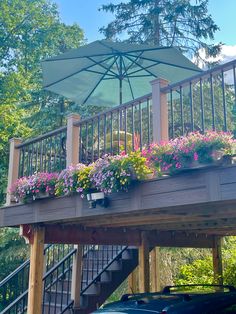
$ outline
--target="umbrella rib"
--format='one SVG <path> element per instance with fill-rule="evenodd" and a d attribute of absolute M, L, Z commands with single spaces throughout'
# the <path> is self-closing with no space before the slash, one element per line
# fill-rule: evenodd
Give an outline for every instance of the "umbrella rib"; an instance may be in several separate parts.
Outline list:
<path fill-rule="evenodd" d="M 179 68 L 181 68 L 194 71 L 200 73 L 198 72 L 202 72 L 202 70 L 198 69 L 194 69 L 186 66 L 182 66 L 175 64 L 163 61 L 159 61 L 149 58 L 141 56 L 140 57 L 140 58 L 147 61 L 158 62 L 159 64 L 162 63 L 160 64 L 165 64 L 171 66 Z M 130 57 L 135 57 L 135 56 L 129 53 L 126 55 L 132 56 Z"/>
<path fill-rule="evenodd" d="M 89 98 L 100 83 L 104 78 L 105 77 L 107 73 L 105 72 L 103 76 L 101 78 L 97 83 L 95 86 L 83 102 L 82 104 L 85 104 L 86 102 Z M 113 65 L 116 61 L 118 57 L 116 57 L 116 58 L 110 66 L 111 68 Z M 110 68 L 106 71 L 109 72 Z"/>
<path fill-rule="evenodd" d="M 135 61 L 133 60 L 127 55 L 126 58 L 127 58 L 131 61 L 132 61 L 141 68 L 145 71 L 151 75 L 155 77 L 158 77 L 156 75 L 142 66 Z"/>
<path fill-rule="evenodd" d="M 81 73 L 79 72 L 85 71 L 94 66 L 94 64 L 91 65 L 86 67 L 67 76 L 52 83 L 45 86 L 43 87 L 46 88 L 51 87 L 51 86 L 61 82 L 75 75 Z M 104 60 L 103 61 L 111 59 L 113 57 L 109 57 Z"/>
<path fill-rule="evenodd" d="M 133 60 L 132 63 L 127 67 L 125 72 L 124 73 L 125 76 L 127 74 L 125 73 L 129 74 L 127 73 L 128 71 L 132 66 L 133 64 Z M 136 57 L 134 61 L 137 61 L 142 54 L 144 52 L 142 52 L 137 56 Z"/>
<path fill-rule="evenodd" d="M 97 74 L 103 75 L 104 73 L 105 72 L 101 72 L 92 70 L 88 70 L 90 69 L 84 71 Z M 107 73 L 106 75 L 110 76 L 112 78 L 117 78 L 113 76 L 115 75 L 109 74 Z"/>
<path fill-rule="evenodd" d="M 133 100 L 134 100 L 134 95 L 132 87 L 130 81 L 129 76 L 127 76 L 127 78 L 130 89 Z M 125 63 L 123 58 L 122 57 L 122 61 L 125 71 L 124 73 L 127 73 L 127 71 Z"/>
<path fill-rule="evenodd" d="M 104 62 L 105 61 L 98 62 L 92 58 L 90 57 L 86 57 L 97 65 L 105 69 L 106 70 L 108 70 L 109 69 L 110 72 L 114 74 L 114 76 L 117 76 L 117 73 L 116 73 L 110 69 L 108 68 L 104 65 L 100 62 Z"/>
<path fill-rule="evenodd" d="M 143 70 L 139 69 L 135 71 L 129 73 L 128 75 L 131 75 L 139 72 Z M 146 67 L 144 68 L 147 69 L 148 69 L 161 63 L 157 63 L 155 64 L 150 65 Z"/>

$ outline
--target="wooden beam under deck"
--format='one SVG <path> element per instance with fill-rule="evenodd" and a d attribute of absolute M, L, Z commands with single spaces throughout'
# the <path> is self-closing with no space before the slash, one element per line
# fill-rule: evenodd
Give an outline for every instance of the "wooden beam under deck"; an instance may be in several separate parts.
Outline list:
<path fill-rule="evenodd" d="M 84 228 L 80 226 L 72 225 L 65 225 L 56 224 L 52 225 L 45 225 L 45 243 L 60 243 L 75 244 L 77 243 L 84 244 L 123 245 L 140 246 L 142 242 L 142 229 L 118 228 Z M 158 246 L 165 247 L 183 247 L 206 248 L 212 248 L 214 243 L 214 235 L 207 236 L 200 234 L 181 232 L 170 232 L 166 231 L 158 232 L 153 230 L 146 233 L 150 247 Z"/>

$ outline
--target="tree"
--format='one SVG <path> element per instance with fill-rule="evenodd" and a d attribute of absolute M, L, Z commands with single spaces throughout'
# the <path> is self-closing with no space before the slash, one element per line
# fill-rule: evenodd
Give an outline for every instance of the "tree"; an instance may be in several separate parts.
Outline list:
<path fill-rule="evenodd" d="M 211 254 L 209 254 L 204 257 L 199 258 L 194 260 L 188 264 L 182 265 L 179 273 L 176 277 L 175 284 L 197 284 L 199 283 L 204 284 L 212 284 L 214 280 L 212 258 Z M 224 284 L 236 286 L 236 269 L 235 265 L 236 251 L 236 241 L 235 237 L 225 237 L 222 248 L 223 264 L 223 274 Z"/>
<path fill-rule="evenodd" d="M 117 4 L 102 5 L 101 10 L 112 13 L 116 18 L 106 26 L 100 29 L 106 38 L 116 40 L 121 36 L 130 42 L 137 43 L 142 43 L 153 44 L 161 46 L 176 46 L 180 48 L 182 52 L 191 56 L 195 56 L 199 57 L 199 49 L 205 49 L 208 55 L 214 56 L 219 53 L 220 45 L 210 44 L 206 41 L 214 39 L 214 33 L 219 29 L 208 12 L 208 0 L 196 0 L 196 4 L 193 4 L 191 0 L 130 0 L 127 2 L 121 2 Z"/>
<path fill-rule="evenodd" d="M 25 137 L 39 134 L 53 128 L 60 126 L 63 122 L 64 108 L 60 97 L 42 90 L 42 73 L 40 63 L 42 59 L 61 53 L 69 49 L 80 46 L 84 41 L 83 32 L 78 24 L 68 25 L 60 22 L 57 6 L 49 0 L 1 0 L 0 5 L 0 114 L 0 169 L 1 173 L 0 184 L 0 203 L 3 203 L 3 197 L 6 186 L 6 181 L 8 162 L 8 142 L 11 137 Z M 45 118 L 45 110 L 49 118 Z"/>
<path fill-rule="evenodd" d="M 36 136 L 43 132 L 60 126 L 63 122 L 64 107 L 60 105 L 62 98 L 56 95 L 42 90 L 42 75 L 40 62 L 45 58 L 64 52 L 66 50 L 80 46 L 84 41 L 83 31 L 78 24 L 68 25 L 61 23 L 56 5 L 48 0 L 0 0 L 0 7 L 0 126 L 0 204 L 4 203 L 6 190 L 8 163 L 9 147 L 9 139 L 13 137 L 19 137 L 26 138 L 32 136 Z M 17 229 L 7 229 L 0 229 L 0 280 L 19 265 L 27 257 L 27 248 L 23 240 L 19 238 Z M 69 110 L 67 102 L 64 110 Z"/>

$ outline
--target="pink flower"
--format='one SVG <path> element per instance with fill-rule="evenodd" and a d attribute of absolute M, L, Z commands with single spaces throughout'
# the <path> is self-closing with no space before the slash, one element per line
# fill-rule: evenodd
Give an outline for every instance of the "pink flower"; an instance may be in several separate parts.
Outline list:
<path fill-rule="evenodd" d="M 194 153 L 194 160 L 197 161 L 198 159 L 198 155 L 195 151 Z"/>

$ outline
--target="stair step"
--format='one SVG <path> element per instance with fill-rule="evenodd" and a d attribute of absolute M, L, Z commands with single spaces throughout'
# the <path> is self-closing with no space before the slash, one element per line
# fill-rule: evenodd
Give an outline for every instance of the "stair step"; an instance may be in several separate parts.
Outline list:
<path fill-rule="evenodd" d="M 57 291 L 59 290 L 50 290 L 52 291 L 47 291 L 45 294 L 45 302 L 50 302 L 54 304 L 54 303 L 63 304 L 67 304 L 68 300 L 70 300 L 71 294 L 70 295 L 70 290 L 68 291 L 63 290 Z"/>
<path fill-rule="evenodd" d="M 109 271 L 120 271 L 122 268 L 122 259 L 118 259 L 120 260 L 116 260 L 111 263 L 111 265 L 106 269 Z"/>
<path fill-rule="evenodd" d="M 57 304 L 46 302 L 45 302 L 43 306 L 43 314 L 60 314 L 66 306 L 65 304 L 61 305 L 62 304 Z M 62 313 L 68 314 L 72 314 L 73 312 L 73 310 L 72 309 L 68 309 L 64 312 Z"/>

